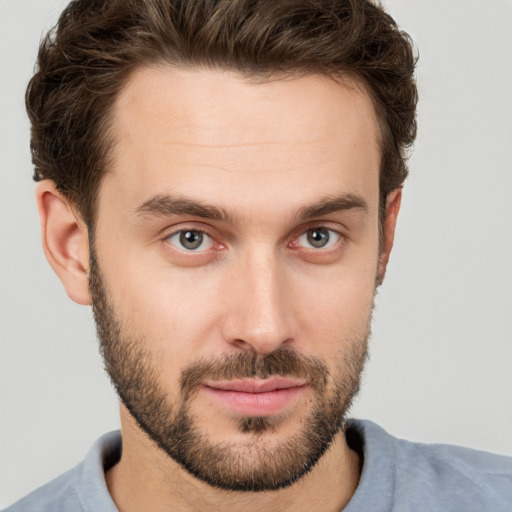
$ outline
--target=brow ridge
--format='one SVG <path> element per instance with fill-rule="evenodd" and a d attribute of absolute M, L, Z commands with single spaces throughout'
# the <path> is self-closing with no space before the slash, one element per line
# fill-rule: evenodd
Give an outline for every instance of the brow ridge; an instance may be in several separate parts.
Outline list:
<path fill-rule="evenodd" d="M 237 216 L 221 207 L 205 204 L 200 201 L 182 196 L 175 196 L 164 194 L 158 194 L 148 199 L 134 210 L 135 215 L 143 217 L 147 215 L 161 216 L 186 215 L 233 224 L 237 223 Z M 300 208 L 296 216 L 301 221 L 305 221 L 340 211 L 354 209 L 361 209 L 368 213 L 368 206 L 366 202 L 360 195 L 349 193 L 333 196 L 329 196 L 314 203 Z"/>
<path fill-rule="evenodd" d="M 299 210 L 298 216 L 300 220 L 305 221 L 315 217 L 319 217 L 339 211 L 355 209 L 361 209 L 368 214 L 369 208 L 367 202 L 359 195 L 351 193 L 342 193 L 344 194 L 333 196 L 329 196 L 315 203 L 304 207 Z"/>
<path fill-rule="evenodd" d="M 223 208 L 205 204 L 199 201 L 190 199 L 185 197 L 160 194 L 152 197 L 135 209 L 135 215 L 140 216 L 153 215 L 160 216 L 183 215 L 189 215 L 207 219 L 229 223 L 234 223 L 235 220 L 232 215 Z"/>

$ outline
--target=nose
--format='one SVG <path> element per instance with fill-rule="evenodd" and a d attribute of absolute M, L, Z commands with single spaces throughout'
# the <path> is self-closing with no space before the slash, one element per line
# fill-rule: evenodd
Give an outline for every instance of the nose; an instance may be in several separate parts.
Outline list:
<path fill-rule="evenodd" d="M 268 354 L 281 346 L 293 343 L 294 339 L 294 332 L 291 291 L 287 285 L 287 277 L 282 263 L 277 255 L 254 251 L 251 255 L 238 261 L 235 268 L 231 268 L 229 281 L 226 292 L 230 298 L 227 305 L 223 323 L 223 334 L 225 341 L 238 348 L 260 355 Z"/>

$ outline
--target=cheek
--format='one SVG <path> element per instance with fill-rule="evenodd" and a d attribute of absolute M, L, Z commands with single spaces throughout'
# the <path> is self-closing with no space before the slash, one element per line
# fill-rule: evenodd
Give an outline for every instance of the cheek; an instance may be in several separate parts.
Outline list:
<path fill-rule="evenodd" d="M 172 369 L 180 373 L 184 366 L 198 359 L 204 349 L 205 341 L 215 336 L 215 331 L 218 327 L 216 321 L 218 314 L 215 298 L 216 292 L 215 275 L 193 269 L 177 270 L 167 265 L 156 264 L 147 260 L 145 265 L 139 264 L 144 259 L 126 257 L 123 262 L 112 265 L 108 270 L 108 278 L 109 291 L 117 307 L 119 317 L 126 330 L 132 335 L 143 340 L 159 366 L 164 366 L 168 372 Z"/>
<path fill-rule="evenodd" d="M 362 268 L 358 266 L 354 267 L 340 265 L 331 269 L 327 272 L 318 272 L 311 276 L 302 275 L 296 282 L 294 293 L 296 300 L 296 309 L 302 343 L 308 346 L 303 349 L 318 355 L 328 361 L 332 356 L 334 352 L 343 351 L 347 348 L 364 340 L 368 334 L 375 291 L 375 282 L 377 263 L 376 258 Z"/>

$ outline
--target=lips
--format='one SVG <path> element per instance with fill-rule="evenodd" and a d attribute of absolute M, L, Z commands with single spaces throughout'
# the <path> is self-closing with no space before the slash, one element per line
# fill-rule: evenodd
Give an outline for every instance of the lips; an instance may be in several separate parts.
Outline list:
<path fill-rule="evenodd" d="M 264 380 L 250 379 L 214 382 L 206 382 L 202 387 L 205 393 L 219 403 L 236 413 L 249 416 L 267 416 L 281 412 L 293 404 L 296 400 L 308 387 L 306 380 L 302 379 L 294 379 L 278 377 Z"/>
<path fill-rule="evenodd" d="M 226 391 L 232 391 L 250 393 L 263 393 L 276 390 L 287 389 L 302 386 L 306 384 L 306 379 L 300 379 L 274 378 L 265 380 L 249 379 L 228 381 L 222 382 L 206 383 L 206 386 L 219 390 Z"/>

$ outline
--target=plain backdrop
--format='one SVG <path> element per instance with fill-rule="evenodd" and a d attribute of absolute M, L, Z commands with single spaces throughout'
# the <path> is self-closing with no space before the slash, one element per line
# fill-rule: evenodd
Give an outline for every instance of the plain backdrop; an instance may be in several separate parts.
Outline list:
<path fill-rule="evenodd" d="M 512 455 L 512 172 L 512 3 L 508 0 L 384 0 L 393 17 L 414 37 L 420 57 L 418 75 L 420 95 L 418 140 L 410 164 L 411 174 L 406 184 L 396 242 L 385 283 L 378 294 L 370 359 L 352 415 L 372 419 L 397 436 L 419 441 L 453 443 Z M 118 427 L 117 401 L 100 363 L 90 309 L 71 303 L 45 260 L 40 245 L 29 154 L 29 128 L 24 109 L 24 91 L 32 70 L 40 37 L 53 24 L 66 2 L 59 0 L 0 0 L 0 507 L 5 506 L 79 462 L 98 435 Z"/>

